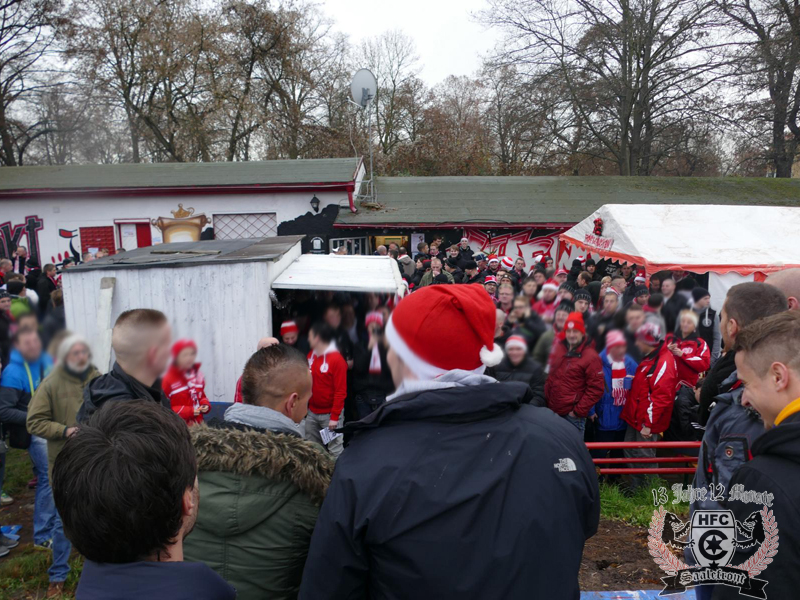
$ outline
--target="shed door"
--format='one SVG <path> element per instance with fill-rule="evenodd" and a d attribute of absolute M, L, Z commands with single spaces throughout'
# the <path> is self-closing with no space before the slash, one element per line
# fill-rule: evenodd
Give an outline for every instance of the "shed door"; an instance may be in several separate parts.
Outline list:
<path fill-rule="evenodd" d="M 272 237 L 277 235 L 277 224 L 276 213 L 250 213 L 248 214 L 229 214 L 213 215 L 214 237 L 221 240 Z"/>

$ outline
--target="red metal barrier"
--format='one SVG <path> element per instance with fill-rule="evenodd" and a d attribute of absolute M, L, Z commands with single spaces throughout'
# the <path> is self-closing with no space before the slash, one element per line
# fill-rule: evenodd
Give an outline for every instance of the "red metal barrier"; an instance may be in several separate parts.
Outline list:
<path fill-rule="evenodd" d="M 591 442 L 585 444 L 589 450 L 623 450 L 627 448 L 695 449 L 700 449 L 702 442 Z M 697 463 L 697 456 L 672 456 L 656 457 L 618 458 L 605 457 L 592 459 L 594 464 L 629 464 L 633 465 L 640 464 L 693 463 Z M 695 467 L 637 467 L 633 466 L 624 468 L 618 467 L 601 467 L 598 473 L 606 475 L 639 474 L 692 474 L 696 471 Z"/>

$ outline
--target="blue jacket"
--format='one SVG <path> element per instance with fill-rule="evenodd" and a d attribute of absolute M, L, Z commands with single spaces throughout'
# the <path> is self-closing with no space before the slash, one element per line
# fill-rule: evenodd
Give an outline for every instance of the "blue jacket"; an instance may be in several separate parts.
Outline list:
<path fill-rule="evenodd" d="M 522 382 L 495 382 L 483 384 L 408 393 L 385 403 L 365 419 L 344 426 L 355 434 L 338 461 L 312 537 L 299 596 L 300 600 L 440 598 L 526 600 L 533 597 L 579 600 L 578 576 L 584 542 L 597 531 L 600 504 L 597 479 L 591 458 L 576 428 L 547 409 L 529 405 L 530 387 Z"/>
<path fill-rule="evenodd" d="M 615 400 L 612 393 L 612 367 L 607 355 L 607 348 L 600 353 L 601 362 L 603 366 L 605 385 L 604 393 L 598 402 L 590 411 L 589 415 L 597 414 L 597 426 L 599 430 L 608 431 L 618 431 L 627 429 L 627 423 L 620 418 L 624 405 L 615 405 Z M 624 389 L 630 392 L 631 386 L 637 367 L 637 363 L 633 358 L 626 354 L 624 360 L 627 375 L 624 380 Z"/>
<path fill-rule="evenodd" d="M 0 382 L 0 423 L 20 425 L 24 427 L 26 423 L 28 403 L 41 382 L 51 371 L 53 364 L 52 360 L 44 351 L 36 362 L 26 364 L 21 354 L 16 349 L 11 352 L 9 365 L 4 368 Z"/>
<path fill-rule="evenodd" d="M 98 563 L 86 559 L 79 584 L 75 595 L 77 600 L 140 600 L 144 598 L 148 600 L 234 600 L 237 592 L 217 574 L 204 564 L 191 562 L 141 562 L 121 564 Z"/>

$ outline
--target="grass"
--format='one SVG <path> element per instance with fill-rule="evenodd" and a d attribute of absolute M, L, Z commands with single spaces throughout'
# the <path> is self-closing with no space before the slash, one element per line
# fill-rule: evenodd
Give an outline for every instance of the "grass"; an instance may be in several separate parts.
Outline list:
<path fill-rule="evenodd" d="M 658 505 L 654 502 L 654 491 L 661 487 L 666 488 L 669 494 L 669 503 L 665 505 L 672 512 L 679 516 L 689 514 L 689 502 L 683 502 L 676 504 L 672 504 L 673 496 L 671 492 L 669 483 L 661 479 L 654 479 L 647 485 L 642 487 L 632 494 L 627 494 L 623 492 L 622 488 L 612 484 L 604 483 L 600 484 L 601 510 L 601 517 L 606 519 L 622 521 L 632 525 L 648 528 L 654 512 Z"/>
<path fill-rule="evenodd" d="M 0 561 L 0 598 L 43 598 L 49 583 L 47 571 L 49 567 L 52 556 L 50 552 L 36 550 L 29 545 L 12 550 L 11 554 Z M 64 598 L 72 598 L 79 579 L 84 559 L 75 553 L 70 561 L 71 571 L 66 582 Z"/>
<path fill-rule="evenodd" d="M 2 489 L 9 495 L 13 497 L 21 493 L 27 488 L 27 484 L 33 476 L 32 465 L 28 454 L 26 451 L 15 449 L 9 449 L 6 455 L 6 459 L 5 474 Z"/>

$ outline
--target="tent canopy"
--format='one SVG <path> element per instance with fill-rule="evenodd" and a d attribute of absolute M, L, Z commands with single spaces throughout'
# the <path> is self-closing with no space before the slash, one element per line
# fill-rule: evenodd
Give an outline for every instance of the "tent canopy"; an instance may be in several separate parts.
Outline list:
<path fill-rule="evenodd" d="M 353 256 L 303 254 L 292 263 L 272 283 L 273 288 L 282 289 L 333 290 L 338 291 L 357 292 L 397 293 L 402 296 L 407 289 L 400 274 L 397 262 L 388 256 L 367 256 L 357 255 Z"/>
<path fill-rule="evenodd" d="M 724 273 L 733 272 L 743 275 L 772 272 L 800 265 L 800 247 L 795 240 L 800 227 L 800 207 L 733 206 L 711 205 L 621 205 L 609 204 L 601 207 L 590 216 L 559 236 L 560 240 L 605 258 L 641 265 L 649 275 L 662 270 L 683 269 L 698 273 Z"/>

